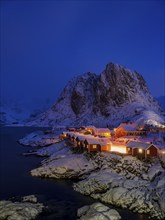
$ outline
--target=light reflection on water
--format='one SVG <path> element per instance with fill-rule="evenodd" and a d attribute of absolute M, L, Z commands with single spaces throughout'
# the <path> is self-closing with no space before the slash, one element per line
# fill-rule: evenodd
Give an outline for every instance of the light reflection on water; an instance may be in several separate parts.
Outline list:
<path fill-rule="evenodd" d="M 28 157 L 22 156 L 22 153 L 27 151 L 31 149 L 31 147 L 24 147 L 17 143 L 18 139 L 35 130 L 39 130 L 38 128 L 12 127 L 1 127 L 0 130 L 1 139 L 0 148 L 0 199 L 6 199 L 10 198 L 14 196 L 23 196 L 27 195 L 34 194 L 38 196 L 40 202 L 42 202 L 49 207 L 46 212 L 38 217 L 37 220 L 72 220 L 76 219 L 76 215 L 77 209 L 85 205 L 91 204 L 96 201 L 89 197 L 84 196 L 73 190 L 72 185 L 73 182 L 69 180 L 65 180 L 43 179 L 31 176 L 29 172 L 33 168 L 37 167 L 42 159 L 41 157 L 30 156 Z M 121 209 L 115 208 L 119 211 L 122 217 L 122 220 L 147 220 L 148 216 L 137 214 L 132 213 L 125 209 Z"/>

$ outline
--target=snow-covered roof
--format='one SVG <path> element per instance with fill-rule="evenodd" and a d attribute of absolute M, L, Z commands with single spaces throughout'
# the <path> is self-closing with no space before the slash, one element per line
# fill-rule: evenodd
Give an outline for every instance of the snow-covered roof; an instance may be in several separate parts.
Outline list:
<path fill-rule="evenodd" d="M 90 136 L 87 136 L 86 140 L 88 143 L 89 144 L 94 144 L 105 145 L 110 144 L 110 142 L 109 138 L 102 138 Z"/>
<path fill-rule="evenodd" d="M 95 137 L 92 135 L 87 135 L 74 132 L 67 132 L 70 136 L 71 134 L 71 137 L 79 138 L 80 141 L 85 141 L 85 139 L 88 143 L 89 144 L 96 144 L 105 145 L 109 143 L 110 143 L 110 139 L 108 138 L 103 138 Z"/>
<path fill-rule="evenodd" d="M 75 140 L 78 136 L 79 140 L 85 140 L 85 135 L 75 132 L 67 132 L 70 136 L 75 138 Z"/>
<path fill-rule="evenodd" d="M 158 150 L 158 147 L 151 143 L 138 142 L 134 141 L 131 141 L 126 144 L 127 147 L 135 149 L 136 148 L 144 148 L 142 149 L 146 150 L 152 145 L 156 147 Z"/>
<path fill-rule="evenodd" d="M 97 128 L 95 129 L 97 133 L 110 133 L 110 130 L 107 128 Z"/>
<path fill-rule="evenodd" d="M 123 130 L 130 131 L 137 131 L 137 124 L 133 123 L 121 123 L 118 128 L 122 127 L 123 128 L 125 129 Z"/>
<path fill-rule="evenodd" d="M 96 127 L 92 125 L 88 125 L 90 126 L 85 126 L 85 129 L 96 129 Z"/>
<path fill-rule="evenodd" d="M 76 134 L 75 137 L 76 139 L 77 137 L 80 141 L 84 141 L 86 138 L 86 136 L 82 134 Z"/>

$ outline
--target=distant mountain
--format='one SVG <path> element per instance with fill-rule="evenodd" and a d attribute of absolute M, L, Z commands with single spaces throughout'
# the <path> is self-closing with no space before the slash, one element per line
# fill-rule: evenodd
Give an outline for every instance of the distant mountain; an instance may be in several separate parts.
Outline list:
<path fill-rule="evenodd" d="M 41 102 L 41 100 L 37 100 L 35 103 L 35 105 L 32 103 L 27 103 L 29 102 L 24 103 L 20 101 L 13 101 L 15 100 L 9 101 L 10 100 L 6 101 L 2 100 L 0 102 L 0 125 L 11 125 L 22 124 L 26 123 L 29 118 L 32 120 L 34 118 L 39 114 L 40 114 L 46 110 L 50 104 L 48 99 L 46 99 L 45 102 Z M 37 110 L 35 107 L 36 106 L 38 106 Z"/>
<path fill-rule="evenodd" d="M 161 96 L 156 98 L 163 110 L 165 111 L 165 96 Z"/>
<path fill-rule="evenodd" d="M 29 118 L 29 114 L 23 110 L 23 108 L 16 106 L 10 106 L 10 105 L 8 106 L 7 104 L 3 104 L 3 106 L 1 103 L 0 112 L 0 125 L 4 125 L 17 124 L 28 118 Z"/>
<path fill-rule="evenodd" d="M 33 121 L 28 123 L 28 125 L 39 126 L 74 125 L 83 125 L 92 124 L 98 126 L 115 126 L 124 121 L 136 121 L 139 123 L 149 124 L 153 126 L 161 126 L 164 122 L 163 115 L 162 117 L 163 111 L 156 100 L 151 95 L 145 81 L 141 75 L 135 71 L 132 71 L 118 64 L 108 63 L 105 69 L 100 75 L 97 75 L 89 72 L 74 78 L 70 81 L 68 83 L 62 92 L 56 103 L 47 111 L 39 116 Z"/>

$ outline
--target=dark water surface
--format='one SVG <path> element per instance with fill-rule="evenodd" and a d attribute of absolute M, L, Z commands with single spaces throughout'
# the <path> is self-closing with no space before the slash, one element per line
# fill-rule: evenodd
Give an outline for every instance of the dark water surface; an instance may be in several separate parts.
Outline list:
<path fill-rule="evenodd" d="M 26 157 L 21 154 L 33 148 L 29 147 L 21 146 L 17 141 L 17 140 L 29 133 L 36 130 L 45 130 L 40 128 L 22 127 L 1 127 L 0 130 L 0 199 L 8 199 L 14 196 L 23 196 L 27 195 L 34 194 L 39 198 L 39 202 L 42 202 L 49 207 L 49 211 L 44 214 L 40 215 L 36 220 L 76 220 L 76 215 L 77 209 L 85 205 L 91 204 L 97 201 L 85 196 L 84 196 L 79 193 L 74 191 L 72 187 L 73 182 L 68 180 L 40 179 L 42 178 L 32 177 L 30 174 L 30 170 L 39 166 L 40 162 L 43 158 L 34 156 L 30 156 Z M 121 215 L 123 220 L 147 220 L 149 216 L 131 213 L 130 211 L 124 209 L 120 209 L 112 207 L 118 210 Z"/>

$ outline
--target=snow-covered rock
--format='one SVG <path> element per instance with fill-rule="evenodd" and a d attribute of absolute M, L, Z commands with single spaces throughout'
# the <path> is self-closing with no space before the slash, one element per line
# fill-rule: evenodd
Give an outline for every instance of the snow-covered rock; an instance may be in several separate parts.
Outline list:
<path fill-rule="evenodd" d="M 104 162 L 108 164 L 107 168 L 102 169 L 102 168 L 98 171 L 93 171 L 87 178 L 76 183 L 74 183 L 73 188 L 77 191 L 85 195 L 89 195 L 93 198 L 98 199 L 103 202 L 106 203 L 124 208 L 128 208 L 135 212 L 143 213 L 147 213 L 151 216 L 158 219 L 162 219 L 165 217 L 164 198 L 165 185 L 164 184 L 164 171 L 159 162 L 151 164 L 145 163 L 140 161 L 135 158 L 128 157 L 118 158 L 114 158 L 109 156 L 104 158 Z M 144 179 L 144 173 L 149 178 Z M 131 164 L 132 169 L 129 168 Z M 155 170 L 157 166 L 158 171 Z M 132 177 L 131 172 L 133 172 L 133 176 Z M 102 160 L 102 157 L 99 158 Z"/>
<path fill-rule="evenodd" d="M 79 208 L 77 212 L 77 216 L 79 217 L 79 220 L 120 220 L 121 218 L 120 214 L 114 209 L 110 209 L 110 208 L 106 206 L 101 203 L 95 203 L 89 206 L 85 206 L 81 208 Z"/>
<path fill-rule="evenodd" d="M 36 203 L 37 201 L 38 200 L 34 197 L 36 196 L 26 196 L 28 197 L 23 197 L 23 198 L 22 202 L 16 202 L 8 201 L 4 200 L 0 201 L 0 219 L 3 220 L 9 219 L 12 220 L 27 220 L 34 219 L 42 212 L 44 207 L 42 203 Z"/>
<path fill-rule="evenodd" d="M 85 195 L 89 195 L 97 193 L 102 193 L 106 192 L 109 188 L 110 187 L 115 187 L 120 185 L 123 177 L 115 173 L 108 169 L 104 170 L 99 170 L 101 171 L 91 173 L 86 179 L 81 181 L 77 183 L 74 183 L 73 187 L 75 190 L 80 192 Z"/>
<path fill-rule="evenodd" d="M 19 140 L 19 143 L 23 145 L 36 146 L 45 146 L 56 143 L 60 141 L 59 136 L 57 136 L 57 135 L 53 133 L 49 134 L 45 134 L 45 132 L 43 131 L 36 131 L 34 132 L 33 132 L 27 135 L 23 138 Z"/>
<path fill-rule="evenodd" d="M 157 188 L 160 188 L 165 189 L 165 172 L 164 170 L 162 178 L 159 179 L 157 183 Z"/>
<path fill-rule="evenodd" d="M 151 166 L 148 172 L 148 176 L 151 182 L 152 181 L 153 181 L 156 176 L 161 174 L 164 170 L 161 166 L 160 164 L 156 164 L 156 165 Z"/>
<path fill-rule="evenodd" d="M 87 174 L 96 169 L 97 166 L 95 162 L 91 160 L 87 160 L 86 157 L 82 154 L 70 154 L 68 151 L 65 155 L 64 153 L 62 157 L 56 156 L 51 156 L 51 158 L 43 162 L 41 167 L 34 169 L 31 171 L 31 175 L 34 176 L 48 177 L 52 178 L 63 179 L 77 178 L 83 176 L 81 175 Z"/>
<path fill-rule="evenodd" d="M 58 142 L 58 143 L 47 146 L 32 152 L 25 153 L 22 155 L 35 155 L 44 157 L 55 158 L 65 157 L 66 155 L 67 153 L 67 155 L 72 154 L 71 150 L 70 149 L 65 143 L 64 141 L 60 141 L 62 142 Z"/>
<path fill-rule="evenodd" d="M 163 126 L 164 120 L 163 112 L 158 103 L 151 95 L 148 89 L 145 81 L 141 75 L 135 71 L 132 71 L 118 64 L 108 63 L 105 69 L 99 76 L 93 73 L 87 73 L 73 78 L 66 86 L 55 104 L 47 111 L 36 118 L 36 120 L 30 122 L 26 125 L 34 126 L 41 125 L 39 126 L 68 125 L 85 125 L 92 124 L 98 126 L 117 125 L 124 121 L 136 121 L 141 125 L 145 124 L 158 127 Z"/>
<path fill-rule="evenodd" d="M 37 197 L 34 195 L 30 195 L 22 197 L 22 201 L 24 202 L 37 203 Z"/>
<path fill-rule="evenodd" d="M 42 156 L 50 156 L 41 162 L 41 166 L 31 171 L 32 176 L 36 176 L 60 179 L 79 179 L 82 180 L 73 184 L 73 189 L 85 195 L 88 195 L 105 203 L 129 209 L 135 212 L 146 213 L 155 218 L 162 219 L 165 217 L 164 199 L 165 193 L 164 183 L 163 185 L 165 171 L 159 160 L 141 161 L 134 157 L 130 156 L 125 156 L 123 157 L 115 154 L 107 153 L 98 153 L 91 156 L 89 153 L 79 154 L 74 154 L 69 146 L 64 142 L 60 142 L 47 147 L 42 148 L 33 153 Z"/>

